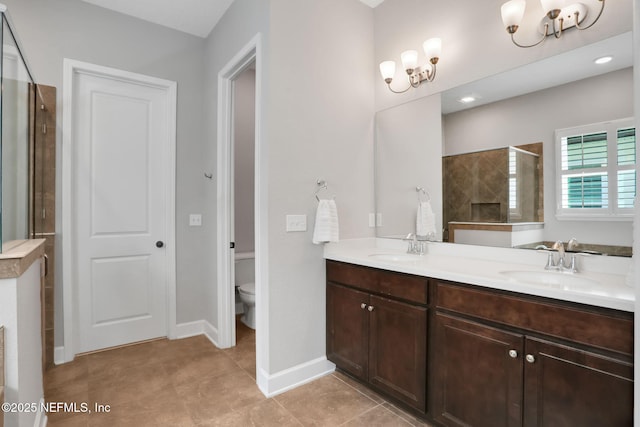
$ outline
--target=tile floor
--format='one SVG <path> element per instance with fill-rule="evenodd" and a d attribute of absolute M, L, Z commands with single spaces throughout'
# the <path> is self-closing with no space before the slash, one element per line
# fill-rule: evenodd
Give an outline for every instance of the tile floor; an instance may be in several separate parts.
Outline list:
<path fill-rule="evenodd" d="M 329 375 L 268 400 L 255 385 L 255 333 L 238 322 L 236 348 L 219 350 L 203 336 L 174 341 L 160 340 L 77 357 L 74 362 L 54 367 L 45 374 L 45 398 L 50 402 L 63 402 L 80 404 L 84 401 L 92 411 L 96 403 L 110 406 L 110 412 L 92 413 L 57 412 L 49 414 L 49 427 L 100 426 L 190 426 L 393 426 L 428 425 L 392 405 L 379 396 L 340 373 Z"/>

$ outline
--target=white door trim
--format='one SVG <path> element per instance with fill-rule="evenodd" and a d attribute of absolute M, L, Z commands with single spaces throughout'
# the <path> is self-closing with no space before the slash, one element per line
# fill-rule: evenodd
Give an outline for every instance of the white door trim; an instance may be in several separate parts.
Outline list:
<path fill-rule="evenodd" d="M 255 112 L 255 258 L 256 320 L 256 373 L 258 386 L 266 395 L 268 376 L 266 369 L 268 365 L 269 308 L 268 291 L 268 222 L 267 197 L 268 193 L 267 152 L 263 126 L 263 64 L 262 35 L 258 33 L 224 66 L 218 74 L 217 137 L 217 279 L 218 311 L 218 335 L 220 347 L 226 348 L 235 344 L 235 314 L 232 309 L 235 305 L 235 295 L 230 284 L 233 262 L 229 248 L 230 236 L 230 195 L 228 190 L 233 182 L 231 178 L 231 140 L 233 133 L 231 118 L 233 92 L 232 87 L 233 81 L 251 62 L 255 61 L 256 67 Z"/>
<path fill-rule="evenodd" d="M 74 322 L 78 320 L 77 303 L 77 275 L 73 264 L 75 257 L 73 226 L 75 220 L 72 209 L 74 200 L 73 189 L 73 142 L 72 121 L 74 76 L 79 73 L 90 74 L 111 79 L 145 85 L 164 90 L 168 100 L 168 134 L 164 169 L 167 175 L 167 185 L 164 190 L 167 206 L 165 217 L 165 234 L 162 239 L 166 242 L 166 250 L 168 263 L 166 267 L 167 299 L 167 334 L 169 338 L 176 338 L 176 301 L 175 204 L 176 160 L 176 116 L 177 86 L 176 82 L 97 65 L 64 58 L 64 72 L 63 90 L 62 163 L 62 261 L 64 328 L 64 362 L 70 362 L 75 358 L 78 341 L 78 328 Z"/>

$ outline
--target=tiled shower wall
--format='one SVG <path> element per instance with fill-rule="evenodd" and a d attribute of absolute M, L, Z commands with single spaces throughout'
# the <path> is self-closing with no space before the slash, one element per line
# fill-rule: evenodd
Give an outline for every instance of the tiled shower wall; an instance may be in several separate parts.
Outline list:
<path fill-rule="evenodd" d="M 448 225 L 449 221 L 506 223 L 510 222 L 509 215 L 509 148 L 498 149 L 443 157 L 443 224 L 445 228 L 445 239 L 448 240 Z M 532 200 L 526 200 L 527 204 L 537 206 L 535 217 L 522 219 L 528 221 L 542 222 L 544 209 L 543 202 L 543 179 L 542 162 L 537 162 L 538 168 L 537 190 L 533 188 L 520 192 Z M 542 158 L 542 143 L 535 143 L 516 147 L 537 154 Z"/>
<path fill-rule="evenodd" d="M 509 176 L 508 163 L 509 159 L 508 149 L 501 149 L 443 157 L 444 220 L 445 228 L 449 221 L 480 222 L 508 222 L 508 180 Z"/>
<path fill-rule="evenodd" d="M 56 87 L 37 85 L 42 96 L 42 102 L 38 99 L 36 104 L 35 125 L 34 166 L 34 219 L 33 238 L 41 238 L 46 240 L 45 253 L 48 259 L 47 265 L 48 269 L 44 285 L 44 325 L 45 367 L 53 367 L 54 339 L 54 312 L 55 246 L 55 177 L 56 155 Z"/>

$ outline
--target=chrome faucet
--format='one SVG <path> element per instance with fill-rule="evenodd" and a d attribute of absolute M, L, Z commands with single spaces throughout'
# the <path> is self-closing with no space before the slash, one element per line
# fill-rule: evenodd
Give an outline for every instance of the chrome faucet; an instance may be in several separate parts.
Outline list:
<path fill-rule="evenodd" d="M 564 272 L 577 273 L 578 271 L 576 265 L 576 254 L 571 253 L 571 258 L 568 264 L 565 259 L 566 256 L 564 244 L 560 239 L 553 244 L 552 249 L 558 252 L 558 257 L 556 261 L 554 258 L 554 253 L 548 250 L 548 256 L 547 263 L 544 270 L 552 270 Z M 571 239 L 568 243 L 567 248 L 573 249 L 577 244 L 577 239 Z"/>
<path fill-rule="evenodd" d="M 408 241 L 408 246 L 407 253 L 411 254 L 424 255 L 426 252 L 425 241 L 419 241 L 416 234 L 412 233 L 409 233 L 404 240 Z"/>

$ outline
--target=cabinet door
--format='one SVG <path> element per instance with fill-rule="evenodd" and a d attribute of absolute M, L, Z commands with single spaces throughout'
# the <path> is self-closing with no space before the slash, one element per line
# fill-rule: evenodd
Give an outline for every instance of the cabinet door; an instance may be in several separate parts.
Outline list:
<path fill-rule="evenodd" d="M 369 313 L 366 309 L 369 301 L 369 294 L 330 283 L 327 283 L 327 357 L 340 368 L 363 380 L 367 379 L 368 339 Z"/>
<path fill-rule="evenodd" d="M 424 412 L 426 405 L 427 322 L 427 309 L 425 308 L 383 298 L 371 296 L 369 308 L 370 314 L 369 350 L 369 382 L 373 385 L 392 396 Z"/>
<path fill-rule="evenodd" d="M 433 410 L 435 419 L 446 426 L 500 427 L 502 426 L 522 426 L 522 372 L 523 366 L 522 351 L 524 344 L 523 336 L 443 314 L 437 313 L 436 317 L 435 340 L 433 344 L 437 370 L 434 374 L 434 405 Z"/>
<path fill-rule="evenodd" d="M 527 360 L 525 364 L 525 427 L 542 426 L 560 427 L 565 426 L 595 427 L 610 426 L 632 426 L 633 416 L 633 366 L 628 363 L 580 350 L 543 341 L 527 338 L 526 346 Z"/>

